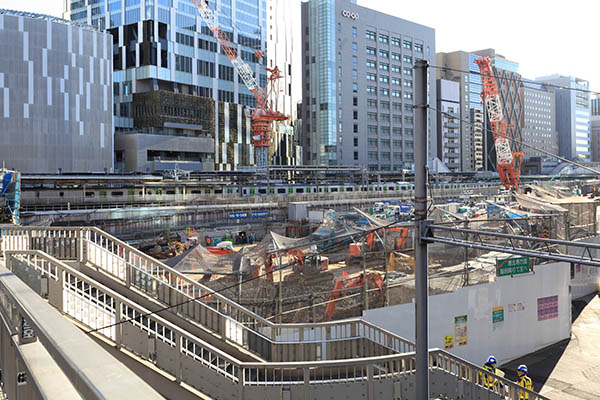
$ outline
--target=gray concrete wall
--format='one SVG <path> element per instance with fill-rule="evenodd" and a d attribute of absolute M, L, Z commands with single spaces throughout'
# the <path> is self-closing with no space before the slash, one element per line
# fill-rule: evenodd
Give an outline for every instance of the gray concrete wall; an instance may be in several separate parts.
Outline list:
<path fill-rule="evenodd" d="M 0 133 L 0 161 L 4 161 L 8 167 L 27 173 L 61 172 L 84 172 L 109 170 L 113 167 L 112 64 L 112 36 L 92 29 L 75 26 L 59 21 L 0 13 Z"/>

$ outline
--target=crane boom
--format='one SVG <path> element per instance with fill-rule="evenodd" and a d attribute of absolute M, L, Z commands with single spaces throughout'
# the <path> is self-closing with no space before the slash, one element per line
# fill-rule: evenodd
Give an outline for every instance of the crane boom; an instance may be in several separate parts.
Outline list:
<path fill-rule="evenodd" d="M 483 90 L 481 95 L 486 107 L 488 116 L 494 139 L 497 161 L 497 167 L 500 179 L 507 189 L 514 188 L 517 192 L 519 186 L 520 164 L 523 156 L 521 152 L 512 153 L 511 146 L 508 136 L 508 125 L 505 120 L 502 106 L 499 95 L 499 89 L 493 71 L 492 62 L 489 57 L 482 57 L 475 60 L 479 67 Z"/>
<path fill-rule="evenodd" d="M 200 15 L 207 25 L 242 80 L 256 100 L 257 105 L 252 115 L 253 125 L 253 143 L 257 150 L 257 166 L 262 167 L 266 167 L 268 163 L 268 149 L 270 145 L 270 138 L 269 131 L 273 122 L 287 120 L 286 116 L 272 109 L 272 105 L 269 99 L 274 83 L 281 77 L 280 72 L 276 67 L 272 69 L 266 69 L 270 74 L 268 81 L 271 85 L 271 90 L 263 89 L 258 83 L 250 66 L 240 58 L 236 47 L 230 40 L 227 34 L 220 28 L 217 18 L 209 6 L 207 0 L 192 0 Z"/>

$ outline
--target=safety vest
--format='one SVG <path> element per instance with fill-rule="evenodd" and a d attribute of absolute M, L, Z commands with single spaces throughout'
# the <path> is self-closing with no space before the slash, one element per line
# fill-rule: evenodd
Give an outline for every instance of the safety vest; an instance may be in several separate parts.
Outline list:
<path fill-rule="evenodd" d="M 527 389 L 532 390 L 533 390 L 532 381 L 528 376 L 524 375 L 522 375 L 519 379 L 517 383 L 519 385 Z M 529 399 L 529 394 L 522 391 L 519 391 L 519 398 L 522 399 Z"/>
<path fill-rule="evenodd" d="M 497 383 L 497 379 L 492 375 L 485 374 L 481 374 L 482 376 L 483 385 L 487 388 L 493 388 Z M 496 373 L 496 369 L 493 367 L 487 364 L 485 364 L 482 368 L 494 374 Z"/>

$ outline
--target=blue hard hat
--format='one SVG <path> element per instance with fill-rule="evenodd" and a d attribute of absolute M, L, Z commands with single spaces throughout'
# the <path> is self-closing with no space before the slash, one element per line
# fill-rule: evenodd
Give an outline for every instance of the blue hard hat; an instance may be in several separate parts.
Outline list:
<path fill-rule="evenodd" d="M 487 360 L 488 365 L 489 364 L 493 364 L 497 363 L 497 362 L 496 358 L 492 355 L 490 355 Z"/>
<path fill-rule="evenodd" d="M 520 366 L 516 369 L 519 371 L 521 371 L 527 374 L 528 373 L 528 369 L 527 366 L 522 364 L 523 365 L 518 365 Z"/>

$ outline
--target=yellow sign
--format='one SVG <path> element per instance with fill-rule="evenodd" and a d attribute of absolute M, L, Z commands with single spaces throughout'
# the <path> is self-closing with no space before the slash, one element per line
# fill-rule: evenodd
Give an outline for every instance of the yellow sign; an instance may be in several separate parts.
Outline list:
<path fill-rule="evenodd" d="M 453 335 L 448 335 L 444 336 L 444 349 L 449 349 L 453 348 Z"/>

